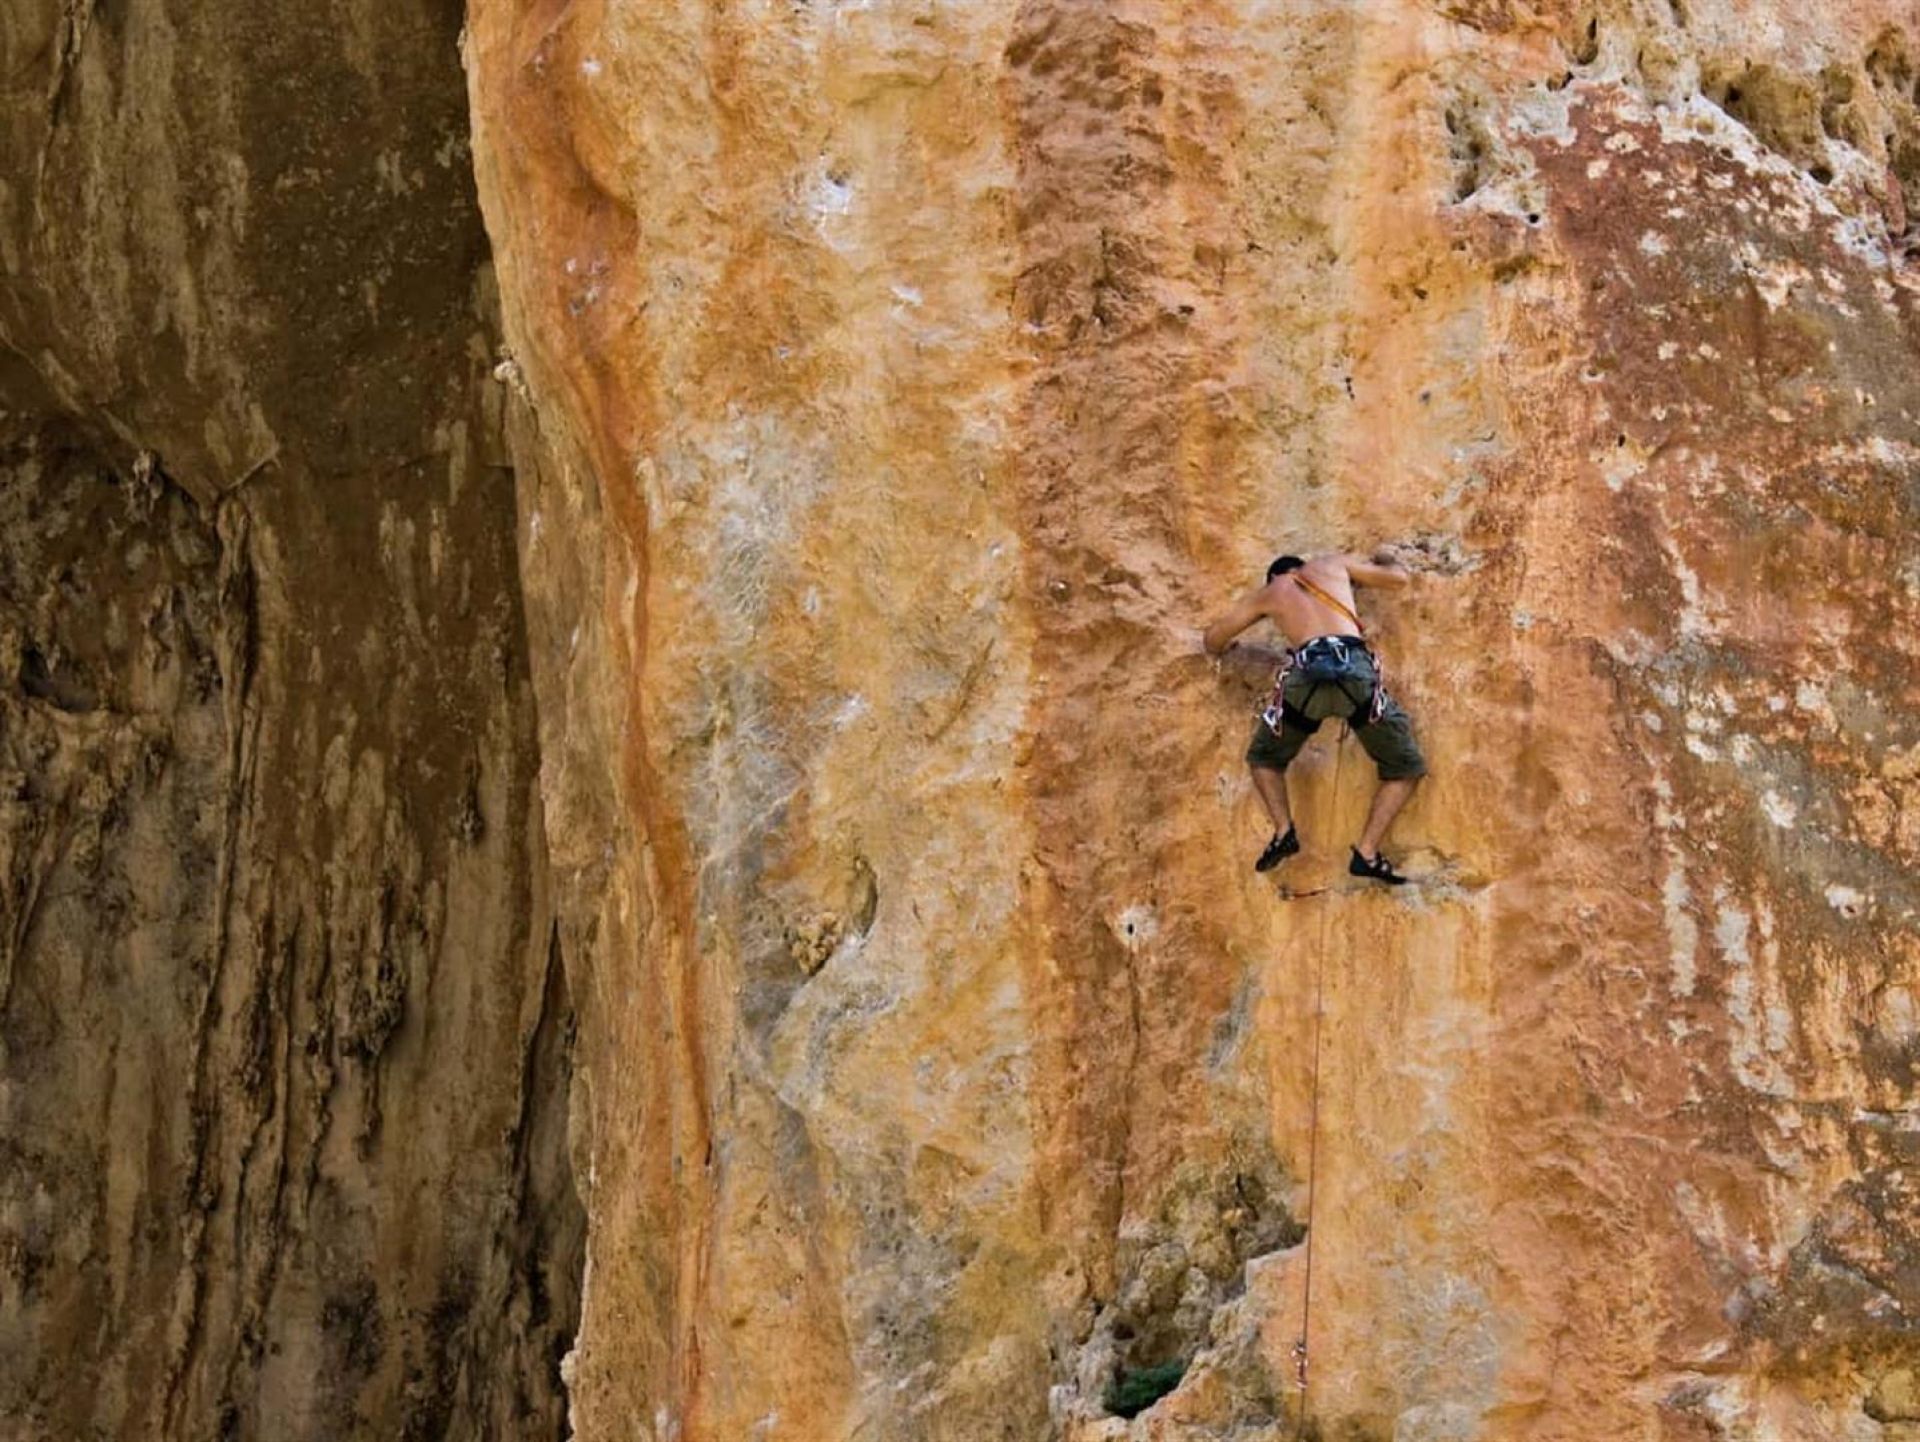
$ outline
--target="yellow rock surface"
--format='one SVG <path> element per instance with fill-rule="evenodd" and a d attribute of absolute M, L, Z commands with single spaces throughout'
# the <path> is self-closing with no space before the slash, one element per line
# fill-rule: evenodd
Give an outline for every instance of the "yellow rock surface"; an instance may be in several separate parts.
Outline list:
<path fill-rule="evenodd" d="M 1920 279 L 1910 207 L 1920 192 L 1920 26 L 1903 3 L 1291 5 L 1255 0 L 980 0 L 970 3 L 472 0 L 466 44 L 478 171 L 505 314 L 546 821 L 579 1043 L 572 1148 L 589 1227 L 582 1327 L 566 1367 L 578 1435 L 590 1439 L 1288 1437 L 1294 1429 L 1317 995 L 1324 995 L 1308 1410 L 1323 1437 L 1363 1439 L 1876 1438 L 1920 1309 L 1915 1107 L 1920 445 Z M 1390 847 L 1423 884 L 1392 895 L 1348 884 L 1340 868 L 1371 781 L 1357 747 L 1326 732 L 1293 774 L 1306 850 L 1277 887 L 1248 869 L 1265 833 L 1239 757 L 1267 664 L 1245 646 L 1216 667 L 1196 630 L 1279 551 L 1411 544 L 1425 574 L 1368 613 L 1435 767 Z M 1129 1424 L 1105 1413 L 1116 1368 L 1190 1360 L 1174 1395 Z"/>

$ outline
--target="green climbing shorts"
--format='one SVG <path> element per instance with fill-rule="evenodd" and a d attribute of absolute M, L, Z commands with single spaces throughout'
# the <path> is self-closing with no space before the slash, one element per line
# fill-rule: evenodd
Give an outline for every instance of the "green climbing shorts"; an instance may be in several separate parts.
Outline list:
<path fill-rule="evenodd" d="M 1351 722 L 1353 733 L 1376 765 L 1381 780 L 1417 779 L 1427 774 L 1427 765 L 1414 737 L 1411 719 L 1405 710 L 1389 695 L 1383 698 L 1379 720 L 1366 724 Z M 1278 732 L 1256 717 L 1254 733 L 1245 757 L 1249 765 L 1283 772 L 1322 723 L 1314 721 L 1302 726 L 1293 714 L 1283 717 Z M 1288 677 L 1284 697 L 1294 709 L 1303 706 L 1309 687 L 1296 676 Z"/>

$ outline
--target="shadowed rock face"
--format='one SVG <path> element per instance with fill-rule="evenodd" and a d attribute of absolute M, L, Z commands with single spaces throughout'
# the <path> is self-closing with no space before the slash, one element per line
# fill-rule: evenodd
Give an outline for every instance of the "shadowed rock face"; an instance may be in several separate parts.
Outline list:
<path fill-rule="evenodd" d="M 467 47 L 479 174 L 513 356 L 522 556 L 557 912 L 580 1018 L 591 1275 L 571 1376 L 584 1437 L 1291 1436 L 1316 982 L 1325 987 L 1309 1408 L 1325 1437 L 1419 1439 L 1898 1437 L 1916 1307 L 1914 1153 L 1916 479 L 1920 474 L 1917 31 L 1893 3 L 1282 6 L 1225 0 L 869 5 L 474 1 Z M 1401 826 L 1399 853 L 1427 884 L 1393 896 L 1350 890 L 1337 873 L 1368 788 L 1358 748 L 1322 738 L 1293 781 L 1308 847 L 1277 893 L 1247 869 L 1264 835 L 1238 758 L 1263 663 L 1199 658 L 1193 629 L 1281 550 L 1411 542 L 1429 577 L 1369 612 L 1436 770 Z M 1177 1356 L 1193 1363 L 1173 1396 L 1127 1427 L 1100 1414 L 1109 1382 Z"/>
<path fill-rule="evenodd" d="M 148 0 L 109 4 L 21 0 L 0 17 L 0 947 L 0 1435 L 18 1438 L 558 1437 L 564 1428 L 557 1362 L 576 1326 L 581 1219 L 564 1150 L 572 1009 L 544 890 L 533 715 L 520 606 L 484 238 L 472 196 L 455 6 L 385 2 L 314 7 Z"/>

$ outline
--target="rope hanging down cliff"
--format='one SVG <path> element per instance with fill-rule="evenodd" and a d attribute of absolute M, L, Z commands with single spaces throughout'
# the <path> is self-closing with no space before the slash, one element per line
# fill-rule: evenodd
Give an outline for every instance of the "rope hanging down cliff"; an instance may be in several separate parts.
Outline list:
<path fill-rule="evenodd" d="M 1316 1233 L 1315 1206 L 1318 1170 L 1317 1156 L 1320 1079 L 1321 1034 L 1324 1015 L 1324 972 L 1328 943 L 1329 909 L 1323 907 L 1315 964 L 1314 1013 L 1310 1099 L 1310 1123 L 1304 1269 L 1300 1332 L 1294 1348 L 1300 1397 L 1295 1441 L 1305 1437 L 1309 1388 L 1309 1339 L 1314 1249 Z M 1341 764 L 1345 749 L 1345 735 L 1336 744 L 1331 796 L 1337 804 Z"/>

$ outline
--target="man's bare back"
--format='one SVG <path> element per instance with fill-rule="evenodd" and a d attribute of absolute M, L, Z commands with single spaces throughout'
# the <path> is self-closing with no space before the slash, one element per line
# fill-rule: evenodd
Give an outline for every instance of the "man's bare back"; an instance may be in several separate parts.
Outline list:
<path fill-rule="evenodd" d="M 1223 653 L 1234 637 L 1263 617 L 1273 622 L 1295 648 L 1320 635 L 1358 635 L 1354 587 L 1404 587 L 1412 577 L 1405 569 L 1390 561 L 1336 553 L 1314 557 L 1295 569 L 1270 579 L 1265 586 L 1242 597 L 1233 608 L 1205 631 L 1206 650 L 1215 655 Z M 1309 585 L 1346 608 L 1346 613 L 1314 594 Z"/>

